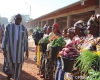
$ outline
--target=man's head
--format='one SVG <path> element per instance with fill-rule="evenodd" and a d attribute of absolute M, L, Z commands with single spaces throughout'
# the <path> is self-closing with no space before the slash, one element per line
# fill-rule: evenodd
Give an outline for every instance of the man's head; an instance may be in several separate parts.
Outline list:
<path fill-rule="evenodd" d="M 14 17 L 15 23 L 16 25 L 20 25 L 21 21 L 22 21 L 22 17 L 21 14 L 19 14 L 15 15 L 15 19 Z"/>

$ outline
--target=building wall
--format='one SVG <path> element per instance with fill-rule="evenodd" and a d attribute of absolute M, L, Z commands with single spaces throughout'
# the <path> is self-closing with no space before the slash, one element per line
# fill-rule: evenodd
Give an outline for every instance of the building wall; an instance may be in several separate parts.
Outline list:
<path fill-rule="evenodd" d="M 53 25 L 54 21 L 54 19 L 49 19 L 48 21 L 48 25 L 51 26 Z"/>
<path fill-rule="evenodd" d="M 60 25 L 61 29 L 61 30 L 65 27 L 72 27 L 76 21 L 81 20 L 79 19 L 86 21 L 87 21 L 92 14 L 98 13 L 99 9 L 99 0 L 86 0 L 84 3 L 84 5 L 81 5 L 81 2 L 78 2 L 73 4 L 60 9 L 53 12 L 45 15 L 33 20 L 32 22 L 31 20 L 30 24 L 32 25 L 32 28 L 35 28 L 37 26 L 38 22 L 39 24 L 38 26 L 42 28 L 45 24 L 47 24 L 51 26 L 52 26 L 52 24 L 56 22 L 57 23 Z M 41 22 L 40 24 L 39 22 Z M 28 22 L 27 24 L 29 24 Z"/>

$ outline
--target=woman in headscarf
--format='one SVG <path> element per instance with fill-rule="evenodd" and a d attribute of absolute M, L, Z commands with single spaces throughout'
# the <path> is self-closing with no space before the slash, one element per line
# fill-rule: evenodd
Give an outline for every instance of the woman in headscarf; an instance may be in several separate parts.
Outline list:
<path fill-rule="evenodd" d="M 88 34 L 84 42 L 81 47 L 81 51 L 86 50 L 90 50 L 95 51 L 96 50 L 96 46 L 99 40 L 99 38 L 98 38 L 100 35 L 100 15 L 99 14 L 97 15 L 92 15 L 88 21 L 87 25 L 88 27 L 87 26 L 88 32 Z"/>
<path fill-rule="evenodd" d="M 45 76 L 45 80 L 53 80 L 54 78 L 55 68 L 56 64 L 56 60 L 55 59 L 51 59 L 50 57 L 50 53 L 49 55 L 47 55 L 46 65 L 46 69 L 45 73 L 46 71 Z M 54 34 L 53 33 L 54 36 L 48 39 L 50 39 L 50 42 L 51 42 L 55 39 L 60 37 L 61 35 L 60 30 L 60 26 L 56 23 L 55 22 L 52 26 L 52 31 Z M 50 43 L 49 43 L 47 47 L 47 50 L 49 53 L 50 49 Z M 49 48 L 48 49 L 48 47 L 49 47 Z"/>
<path fill-rule="evenodd" d="M 45 32 L 49 35 L 52 31 L 52 26 L 48 26 L 47 28 L 47 32 Z"/>
<path fill-rule="evenodd" d="M 70 39 L 72 41 L 76 34 L 75 33 L 75 29 L 72 27 L 67 30 L 67 35 Z M 71 42 L 67 43 L 68 44 Z"/>
<path fill-rule="evenodd" d="M 99 32 L 100 28 L 100 14 L 99 16 L 95 15 L 92 15 L 88 21 L 87 24 L 88 28 L 87 26 L 88 31 L 88 35 L 87 35 L 85 40 L 83 44 L 81 45 L 80 52 L 81 53 L 87 50 L 94 52 L 97 52 L 99 51 L 100 54 L 100 36 L 99 38 L 100 34 L 100 30 Z M 90 55 L 87 55 L 87 57 L 90 57 Z M 94 65 L 95 68 L 95 64 L 91 64 Z M 82 69 L 79 67 L 78 67 L 78 68 Z M 83 71 L 82 75 L 84 73 Z M 78 65 L 77 63 L 76 66 Z M 82 65 L 84 65 L 83 63 Z M 85 54 L 85 53 L 84 52 L 84 54 Z M 92 54 L 92 53 L 91 52 L 91 54 Z M 95 54 L 96 53 L 94 53 L 94 54 Z M 80 53 L 80 55 L 81 55 L 81 54 Z M 94 59 L 94 61 L 95 61 L 95 60 Z M 79 62 L 80 64 L 80 61 Z M 91 65 L 91 67 L 92 67 L 92 66 Z M 87 73 L 88 73 L 88 72 L 87 71 Z"/>
<path fill-rule="evenodd" d="M 77 55 L 78 56 L 79 55 L 79 51 L 81 44 L 84 40 L 85 39 L 84 28 L 83 21 L 80 20 L 78 21 L 74 24 L 74 30 L 73 28 L 69 28 L 68 31 L 68 36 L 71 40 L 71 42 L 67 44 L 66 45 L 66 46 L 68 49 L 68 53 L 67 51 L 68 54 L 73 53 L 72 55 Z M 72 79 L 72 73 L 66 72 L 65 74 L 65 78 L 68 79 Z M 77 52 L 74 52 L 71 50 L 70 49 L 71 46 L 71 49 L 72 47 L 74 51 L 75 50 Z M 70 77 L 68 76 L 66 75 L 70 75 Z M 73 71 L 77 70 L 75 69 L 76 70 L 71 70 Z M 70 47 L 69 47 L 68 47 L 69 45 L 70 45 Z M 75 35 L 76 33 L 76 37 Z M 70 57 L 69 55 L 68 57 Z M 73 63 L 73 65 L 74 65 L 74 64 Z"/>
<path fill-rule="evenodd" d="M 47 27 L 49 26 L 45 25 L 43 28 L 43 30 L 42 30 L 44 34 L 43 37 L 43 38 L 47 36 L 48 35 L 47 32 Z"/>
<path fill-rule="evenodd" d="M 39 42 L 38 40 L 37 52 L 37 66 L 39 67 L 41 63 L 40 61 L 41 55 Z M 41 31 L 41 34 L 39 34 L 40 32 L 39 30 L 37 38 L 38 36 L 38 39 L 41 35 L 42 36 L 39 40 L 43 38 L 44 36 L 45 38 L 47 27 L 47 25 L 45 24 Z M 36 74 L 39 75 L 40 75 L 40 73 Z"/>
<path fill-rule="evenodd" d="M 72 45 L 75 50 L 76 50 L 77 47 L 82 41 L 83 40 L 85 39 L 85 35 L 83 31 L 84 31 L 83 28 L 85 24 L 84 25 L 83 21 L 80 20 L 78 21 L 74 24 L 74 28 L 72 27 L 67 30 L 67 34 L 70 39 L 70 41 L 65 44 L 68 45 Z M 66 72 L 65 76 L 66 74 L 72 76 L 70 73 Z M 61 80 L 63 80 L 63 77 L 61 77 Z M 57 77 L 56 80 L 58 80 Z M 76 32 L 76 37 L 75 35 Z M 72 52 L 71 50 L 70 52 Z M 74 46 L 75 46 L 75 47 L 74 48 Z M 77 55 L 77 52 L 76 53 Z M 61 76 L 61 73 L 60 74 Z M 67 78 L 68 78 L 68 77 L 67 76 Z M 70 77 L 70 79 L 71 79 L 71 78 Z"/>
<path fill-rule="evenodd" d="M 40 61 L 40 65 L 39 69 L 40 77 L 43 78 L 45 77 L 45 62 L 46 54 L 45 53 L 47 52 L 42 52 L 41 50 Z M 45 26 L 45 32 L 46 32 L 43 37 L 45 39 L 49 37 L 49 33 L 52 31 L 52 27 L 51 26 L 47 26 L 46 28 Z"/>
<path fill-rule="evenodd" d="M 86 36 L 85 32 L 86 28 L 86 23 L 84 21 L 80 20 L 78 21 L 74 24 L 74 27 L 76 36 L 74 36 L 73 40 L 72 38 L 72 43 L 74 47 L 74 50 L 75 48 L 79 56 L 80 48 L 81 46 L 84 41 Z M 76 73 L 77 74 L 76 72 L 78 72 L 77 69 L 78 68 L 74 68 L 72 71 L 72 73 Z M 73 65 L 74 65 L 74 64 L 73 63 Z"/>
<path fill-rule="evenodd" d="M 52 25 L 52 31 L 54 34 L 54 36 L 49 40 L 52 41 L 56 38 L 61 36 L 60 27 L 57 23 L 56 23 Z"/>
<path fill-rule="evenodd" d="M 68 36 L 69 40 L 67 41 L 66 45 L 72 45 L 73 46 L 73 42 L 72 41 L 73 41 L 73 39 L 75 37 L 76 34 L 75 34 L 75 29 L 72 27 L 71 28 L 68 28 L 68 30 L 67 30 L 67 36 Z M 61 70 L 61 72 L 58 73 L 60 74 L 60 80 L 72 80 L 72 76 L 71 73 L 68 72 L 65 72 L 65 71 Z M 59 78 L 57 80 L 59 80 Z M 71 51 L 70 51 L 71 52 Z M 62 56 L 62 55 L 61 56 Z M 62 63 L 61 63 L 62 64 Z M 67 63 L 66 64 L 67 64 Z M 63 66 L 63 65 L 62 65 Z"/>
<path fill-rule="evenodd" d="M 71 42 L 71 38 L 72 40 L 75 35 L 74 30 L 73 28 L 69 28 L 69 30 L 66 26 L 63 30 L 62 35 L 62 37 L 66 43 L 67 44 Z M 57 65 L 55 77 L 55 80 L 64 80 L 64 73 L 65 73 L 62 69 L 62 65 L 60 55 L 58 55 L 57 61 Z M 67 33 L 67 31 L 70 32 L 70 36 L 69 33 Z M 69 35 L 69 39 L 68 37 Z"/>
<path fill-rule="evenodd" d="M 85 33 L 86 27 L 86 23 L 84 21 L 80 20 L 78 21 L 74 24 L 75 32 L 76 35 L 73 40 L 74 44 L 79 51 L 80 49 L 80 48 L 85 39 L 86 35 Z"/>

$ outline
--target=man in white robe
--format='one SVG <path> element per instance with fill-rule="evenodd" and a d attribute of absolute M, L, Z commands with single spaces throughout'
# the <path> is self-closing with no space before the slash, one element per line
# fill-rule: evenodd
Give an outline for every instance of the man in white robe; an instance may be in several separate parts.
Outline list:
<path fill-rule="evenodd" d="M 28 38 L 27 29 L 21 24 L 22 18 L 20 14 L 17 14 L 14 19 L 15 21 L 15 23 L 12 23 L 8 24 L 5 30 L 4 35 L 2 42 L 2 47 L 4 56 L 7 60 L 7 61 L 9 64 L 9 68 L 10 72 L 8 76 L 8 80 L 10 80 L 12 74 L 14 74 L 14 80 L 19 80 L 20 74 L 22 67 L 22 65 L 24 61 L 24 52 L 26 52 L 26 56 L 28 59 Z"/>

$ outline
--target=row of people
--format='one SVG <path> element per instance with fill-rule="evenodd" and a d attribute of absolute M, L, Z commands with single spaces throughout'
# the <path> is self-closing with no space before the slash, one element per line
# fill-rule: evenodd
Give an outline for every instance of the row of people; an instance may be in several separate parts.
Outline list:
<path fill-rule="evenodd" d="M 79 72 L 77 68 L 73 68 L 70 73 L 63 70 L 62 67 L 63 66 L 64 66 L 63 62 L 62 61 L 62 57 L 67 58 L 75 58 L 81 55 L 82 51 L 86 50 L 95 51 L 99 51 L 100 49 L 98 49 L 99 47 L 98 48 L 96 47 L 97 45 L 100 46 L 99 44 L 100 40 L 99 38 L 100 34 L 99 32 L 100 28 L 99 30 L 100 22 L 99 23 L 100 19 L 100 15 L 98 14 L 96 15 L 92 15 L 88 21 L 87 23 L 81 20 L 77 21 L 74 25 L 74 27 L 68 28 L 67 27 L 63 29 L 62 33 L 61 33 L 59 24 L 55 23 L 51 26 L 53 27 L 48 26 L 44 28 L 46 31 L 45 35 L 44 33 L 42 40 L 44 38 L 48 38 L 49 41 L 47 42 L 46 51 L 42 51 L 41 49 L 41 45 L 42 44 L 38 43 L 37 60 L 37 64 L 39 67 L 39 71 L 38 75 L 40 75 L 40 77 L 45 79 L 46 80 L 72 80 L 73 77 L 70 76 L 73 76 L 72 73 L 77 72 L 75 73 Z M 57 58 L 52 58 L 51 55 L 51 51 L 52 43 L 57 39 L 61 38 L 62 36 L 63 40 L 67 43 L 61 47 L 64 47 L 60 50 L 59 51 L 56 57 Z M 67 63 L 66 63 L 67 65 L 69 64 Z M 51 30 L 52 28 L 52 32 Z"/>

